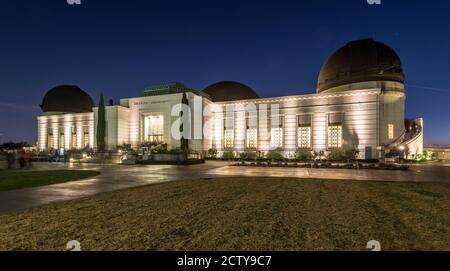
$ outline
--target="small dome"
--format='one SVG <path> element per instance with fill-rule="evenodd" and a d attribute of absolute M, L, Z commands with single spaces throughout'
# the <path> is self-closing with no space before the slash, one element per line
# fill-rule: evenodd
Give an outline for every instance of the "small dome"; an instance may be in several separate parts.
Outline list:
<path fill-rule="evenodd" d="M 89 95 L 77 86 L 65 85 L 61 85 L 63 86 L 58 86 L 48 91 L 44 97 L 41 107 L 44 113 L 52 112 L 67 113 L 81 113 L 92 112 L 92 108 L 95 106 L 93 101 Z"/>
<path fill-rule="evenodd" d="M 365 82 L 378 81 L 404 83 L 405 78 L 402 67 L 400 58 L 394 50 L 386 45 L 371 39 L 366 39 L 350 42 L 338 50 L 331 56 L 323 66 L 319 75 L 317 90 L 318 93 L 326 91 L 333 88 L 345 85 Z"/>
<path fill-rule="evenodd" d="M 237 82 L 227 81 L 223 81 L 225 82 L 220 82 L 210 85 L 202 91 L 210 96 L 213 102 L 222 102 L 244 100 L 255 99 L 259 98 L 258 94 L 253 90 L 249 87 L 243 84 Z"/>

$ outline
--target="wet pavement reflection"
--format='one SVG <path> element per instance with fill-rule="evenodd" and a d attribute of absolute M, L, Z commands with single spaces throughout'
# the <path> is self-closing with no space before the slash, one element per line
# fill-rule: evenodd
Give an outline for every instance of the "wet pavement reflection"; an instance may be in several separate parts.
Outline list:
<path fill-rule="evenodd" d="M 426 182 L 441 182 L 450 183 L 450 164 L 414 165 L 407 171 L 365 170 L 333 169 L 289 168 L 248 167 L 234 166 L 229 162 L 220 162 L 216 161 L 198 165 L 186 166 L 164 165 L 138 165 L 134 166 L 114 165 L 82 164 L 60 164 L 40 163 L 34 165 L 34 170 L 74 169 L 81 170 L 95 170 L 101 172 L 99 176 L 84 180 L 26 189 L 4 192 L 0 192 L 0 214 L 22 210 L 56 202 L 70 200 L 99 193 L 169 181 L 219 177 L 284 177 L 303 178 L 349 180 L 374 181 Z"/>

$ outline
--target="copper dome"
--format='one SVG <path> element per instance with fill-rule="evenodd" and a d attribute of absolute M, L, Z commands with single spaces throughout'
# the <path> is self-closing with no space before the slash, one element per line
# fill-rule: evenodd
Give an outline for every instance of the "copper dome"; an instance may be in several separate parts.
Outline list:
<path fill-rule="evenodd" d="M 65 85 L 61 85 L 63 86 L 58 86 L 48 91 L 44 97 L 41 107 L 44 113 L 52 112 L 67 113 L 81 113 L 92 112 L 92 108 L 94 107 L 94 102 L 88 94 L 82 90 L 77 86 Z"/>
<path fill-rule="evenodd" d="M 386 45 L 371 39 L 366 39 L 350 42 L 338 50 L 331 56 L 323 66 L 320 72 L 317 88 L 318 93 L 337 87 L 350 84 L 375 81 L 387 81 L 403 83 L 405 79 L 400 58 L 394 50 Z"/>
<path fill-rule="evenodd" d="M 259 98 L 258 94 L 253 90 L 249 87 L 243 84 L 236 82 L 228 81 L 220 82 L 210 85 L 202 91 L 210 96 L 213 102 L 222 102 L 242 100 L 256 99 Z"/>

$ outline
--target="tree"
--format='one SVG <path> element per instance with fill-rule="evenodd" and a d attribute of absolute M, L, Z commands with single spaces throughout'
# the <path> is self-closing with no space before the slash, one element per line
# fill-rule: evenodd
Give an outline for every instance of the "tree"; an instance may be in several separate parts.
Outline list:
<path fill-rule="evenodd" d="M 5 143 L 0 145 L 0 150 L 2 149 L 17 150 L 21 149 L 25 147 L 29 147 L 32 145 L 30 145 L 26 142 L 16 142 L 18 143 L 12 142 L 7 142 Z"/>
<path fill-rule="evenodd" d="M 184 138 L 183 132 L 185 128 L 183 122 L 181 122 L 180 128 L 180 132 L 182 135 L 180 144 L 180 148 L 183 153 L 187 154 L 189 151 L 189 140 Z M 182 103 L 182 105 L 186 105 L 189 106 L 189 102 L 187 98 L 186 92 L 183 92 Z M 183 111 L 180 111 L 180 117 L 183 117 Z M 189 123 L 190 125 L 190 122 Z"/>
<path fill-rule="evenodd" d="M 106 144 L 105 143 L 105 134 L 106 124 L 105 107 L 103 94 L 101 94 L 100 97 L 98 109 L 97 131 L 97 146 L 98 152 L 101 152 L 105 151 Z"/>

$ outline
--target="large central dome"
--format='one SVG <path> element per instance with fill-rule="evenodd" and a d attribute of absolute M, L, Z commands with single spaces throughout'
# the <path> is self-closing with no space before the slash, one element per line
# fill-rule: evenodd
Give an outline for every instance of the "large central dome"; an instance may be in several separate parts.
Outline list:
<path fill-rule="evenodd" d="M 258 94 L 253 90 L 249 87 L 243 84 L 236 82 L 228 81 L 220 82 L 210 85 L 202 91 L 210 96 L 213 102 L 222 102 L 244 100 L 255 99 L 259 98 Z"/>
<path fill-rule="evenodd" d="M 395 51 L 386 45 L 371 39 L 366 39 L 350 42 L 338 50 L 331 56 L 323 66 L 320 72 L 317 89 L 318 93 L 326 91 L 346 85 L 367 82 L 385 82 L 404 83 L 404 76 L 400 58 Z"/>

